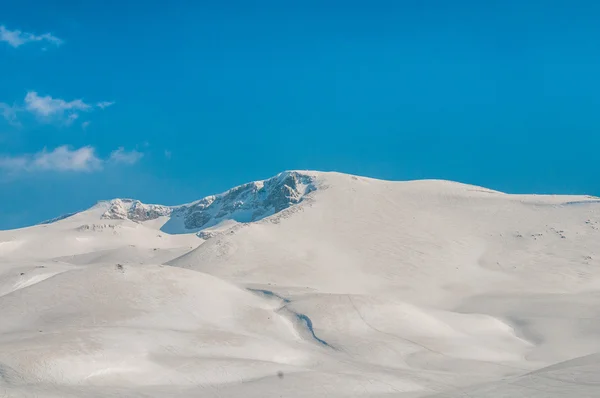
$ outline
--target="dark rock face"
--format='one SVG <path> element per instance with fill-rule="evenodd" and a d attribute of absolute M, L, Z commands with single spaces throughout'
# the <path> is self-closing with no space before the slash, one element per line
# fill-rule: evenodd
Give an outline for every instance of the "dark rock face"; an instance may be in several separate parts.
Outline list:
<path fill-rule="evenodd" d="M 211 216 L 207 213 L 203 213 L 201 209 L 200 211 L 192 211 L 186 215 L 184 221 L 184 225 L 186 229 L 192 229 L 199 228 L 207 223 L 211 220 Z"/>

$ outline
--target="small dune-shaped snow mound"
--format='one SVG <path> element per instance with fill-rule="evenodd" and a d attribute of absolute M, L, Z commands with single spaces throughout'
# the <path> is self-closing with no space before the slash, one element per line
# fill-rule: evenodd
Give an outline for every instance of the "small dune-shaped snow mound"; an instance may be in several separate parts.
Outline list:
<path fill-rule="evenodd" d="M 529 372 L 519 376 L 476 386 L 433 396 L 430 398 L 461 398 L 466 397 L 489 398 L 563 398 L 567 397 L 592 398 L 600 396 L 600 353 L 594 353 L 580 357 Z"/>
<path fill-rule="evenodd" d="M 37 381 L 66 385 L 77 384 L 113 384 L 158 385 L 173 382 L 180 384 L 215 384 L 238 381 L 242 377 L 258 378 L 308 363 L 309 357 L 301 348 L 312 343 L 302 340 L 293 323 L 276 312 L 277 307 L 267 300 L 222 280 L 205 274 L 169 267 L 149 266 L 131 266 L 118 264 L 86 268 L 63 273 L 0 297 L 0 313 L 4 321 L 0 327 L 0 368 L 18 369 L 12 380 L 19 377 L 28 382 Z M 229 371 L 224 373 L 218 369 L 225 364 Z"/>

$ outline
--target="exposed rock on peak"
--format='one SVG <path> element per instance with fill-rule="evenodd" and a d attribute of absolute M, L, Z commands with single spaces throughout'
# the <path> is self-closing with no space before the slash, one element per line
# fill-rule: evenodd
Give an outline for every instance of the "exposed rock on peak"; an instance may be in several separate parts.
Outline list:
<path fill-rule="evenodd" d="M 109 202 L 109 207 L 101 217 L 103 219 L 127 219 L 138 222 L 152 220 L 162 216 L 169 216 L 172 211 L 171 207 L 159 205 L 145 204 L 137 200 L 127 199 L 115 199 Z"/>
<path fill-rule="evenodd" d="M 172 217 L 177 217 L 183 219 L 183 225 L 186 230 L 200 230 L 211 226 L 225 220 L 233 220 L 239 222 L 251 222 L 267 217 L 302 201 L 305 196 L 316 189 L 314 176 L 293 171 L 281 173 L 275 177 L 262 181 L 248 183 L 234 188 L 224 193 L 207 197 L 191 204 L 179 206 L 173 209 Z"/>
<path fill-rule="evenodd" d="M 169 221 L 163 226 L 163 231 L 171 233 L 182 233 L 195 232 L 215 225 L 223 221 L 230 220 L 238 222 L 250 222 L 259 220 L 279 212 L 302 201 L 306 195 L 316 189 L 316 174 L 294 171 L 286 171 L 266 180 L 247 183 L 231 189 L 221 194 L 208 196 L 195 202 L 178 206 L 168 206 L 145 204 L 137 200 L 129 199 L 115 199 L 108 202 L 106 211 L 101 215 L 101 219 L 130 220 L 137 222 L 149 221 L 161 217 L 170 217 Z"/>

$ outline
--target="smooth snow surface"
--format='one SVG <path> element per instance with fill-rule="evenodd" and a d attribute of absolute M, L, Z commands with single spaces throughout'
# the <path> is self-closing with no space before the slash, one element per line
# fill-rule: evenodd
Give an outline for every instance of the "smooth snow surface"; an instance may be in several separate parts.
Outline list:
<path fill-rule="evenodd" d="M 600 397 L 600 200 L 583 196 L 509 195 L 479 187 L 444 181 L 389 182 L 335 173 L 285 172 L 271 179 L 252 183 L 182 206 L 148 205 L 128 198 L 102 202 L 88 210 L 21 230 L 0 231 L 0 397 L 94 398 L 99 397 L 427 397 L 446 398 Z"/>

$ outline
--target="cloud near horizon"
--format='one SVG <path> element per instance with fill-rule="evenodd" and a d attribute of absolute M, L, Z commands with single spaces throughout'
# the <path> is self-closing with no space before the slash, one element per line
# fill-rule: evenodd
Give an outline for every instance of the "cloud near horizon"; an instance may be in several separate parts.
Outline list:
<path fill-rule="evenodd" d="M 36 35 L 32 33 L 27 32 L 23 32 L 19 30 L 10 30 L 4 25 L 0 25 L 0 41 L 7 43 L 14 48 L 17 48 L 25 44 L 33 42 L 46 42 L 54 45 L 58 47 L 64 43 L 63 40 L 55 36 L 50 33 L 45 33 L 40 35 Z"/>
<path fill-rule="evenodd" d="M 40 96 L 36 91 L 28 91 L 25 97 L 22 105 L 11 105 L 0 102 L 0 112 L 5 119 L 11 124 L 18 124 L 17 113 L 26 112 L 36 117 L 41 123 L 62 123 L 69 125 L 79 118 L 80 112 L 90 112 L 97 108 L 104 109 L 114 104 L 114 102 L 108 101 L 99 102 L 93 105 L 86 103 L 81 99 L 77 99 L 69 101 L 59 98 L 54 98 L 48 95 L 44 96 Z"/>
<path fill-rule="evenodd" d="M 134 150 L 128 152 L 122 146 L 111 153 L 109 157 L 104 159 L 97 156 L 95 148 L 91 146 L 85 146 L 77 149 L 73 149 L 67 145 L 63 145 L 49 151 L 45 148 L 38 152 L 32 154 L 10 155 L 0 155 L 0 170 L 12 172 L 41 172 L 45 171 L 62 172 L 87 172 L 100 171 L 107 163 L 133 165 L 139 161 L 143 156 L 143 154 Z"/>

